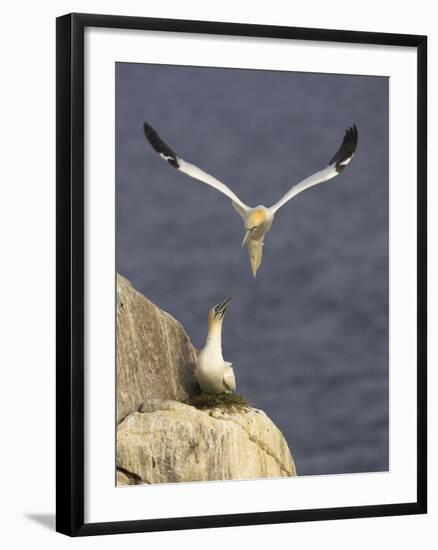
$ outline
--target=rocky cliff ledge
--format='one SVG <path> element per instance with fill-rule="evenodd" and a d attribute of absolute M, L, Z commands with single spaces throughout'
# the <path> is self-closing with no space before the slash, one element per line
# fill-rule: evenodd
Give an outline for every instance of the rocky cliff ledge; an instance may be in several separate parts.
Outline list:
<path fill-rule="evenodd" d="M 196 358 L 196 352 L 181 324 L 134 289 L 128 280 L 118 274 L 117 279 L 117 429 L 117 482 L 118 486 L 146 483 L 162 483 L 295 476 L 296 472 L 292 457 L 283 435 L 263 411 L 251 407 L 215 406 L 201 410 L 181 402 L 199 393 L 193 374 Z"/>
<path fill-rule="evenodd" d="M 181 324 L 170 315 L 156 306 L 135 289 L 128 280 L 121 275 L 117 275 L 117 415 L 118 423 L 128 414 L 138 410 L 144 399 L 155 398 L 183 401 L 197 392 L 194 374 L 196 359 L 196 351 Z"/>

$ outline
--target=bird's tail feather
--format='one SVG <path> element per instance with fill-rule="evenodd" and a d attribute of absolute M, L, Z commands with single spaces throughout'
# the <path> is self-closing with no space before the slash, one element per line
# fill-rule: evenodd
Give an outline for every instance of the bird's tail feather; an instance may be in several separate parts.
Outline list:
<path fill-rule="evenodd" d="M 263 250 L 263 241 L 259 241 L 250 239 L 247 243 L 249 254 L 253 275 L 255 278 L 260 265 L 262 260 Z"/>

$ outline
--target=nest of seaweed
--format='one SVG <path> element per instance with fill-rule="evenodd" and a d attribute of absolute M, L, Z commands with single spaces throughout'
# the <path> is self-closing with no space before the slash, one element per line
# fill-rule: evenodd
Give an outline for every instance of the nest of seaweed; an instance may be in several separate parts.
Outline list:
<path fill-rule="evenodd" d="M 243 396 L 235 393 L 227 393 L 216 395 L 201 393 L 201 394 L 191 397 L 185 401 L 185 403 L 199 409 L 210 409 L 220 407 L 220 408 L 235 409 L 246 409 L 252 406 L 250 402 Z"/>

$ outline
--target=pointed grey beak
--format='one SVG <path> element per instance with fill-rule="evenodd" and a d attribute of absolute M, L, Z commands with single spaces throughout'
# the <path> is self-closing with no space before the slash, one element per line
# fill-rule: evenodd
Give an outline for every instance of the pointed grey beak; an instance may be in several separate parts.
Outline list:
<path fill-rule="evenodd" d="M 231 300 L 231 296 L 230 298 L 228 298 L 222 303 L 218 306 L 217 307 L 216 312 L 216 316 L 220 315 L 221 317 L 222 318 L 223 318 L 226 310 Z"/>
<path fill-rule="evenodd" d="M 241 246 L 243 248 L 250 238 L 255 228 L 250 228 L 252 229 L 247 229 Z"/>

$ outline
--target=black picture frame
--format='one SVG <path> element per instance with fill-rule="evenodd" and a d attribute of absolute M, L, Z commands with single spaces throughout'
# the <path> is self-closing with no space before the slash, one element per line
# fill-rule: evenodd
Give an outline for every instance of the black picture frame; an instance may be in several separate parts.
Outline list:
<path fill-rule="evenodd" d="M 72 13 L 58 18 L 56 23 L 57 95 L 56 107 L 57 125 L 56 175 L 57 179 L 57 361 L 56 382 L 57 400 L 56 443 L 57 463 L 56 530 L 70 536 L 78 536 L 264 524 L 427 513 L 427 374 L 426 369 L 427 329 L 427 204 L 426 174 L 427 156 L 427 40 L 426 36 L 242 24 Z M 417 54 L 417 255 L 417 456 L 417 498 L 415 502 L 408 503 L 209 516 L 186 517 L 98 523 L 84 523 L 84 218 L 84 31 L 86 27 L 100 27 L 253 37 L 265 37 L 298 40 L 415 47 Z"/>

